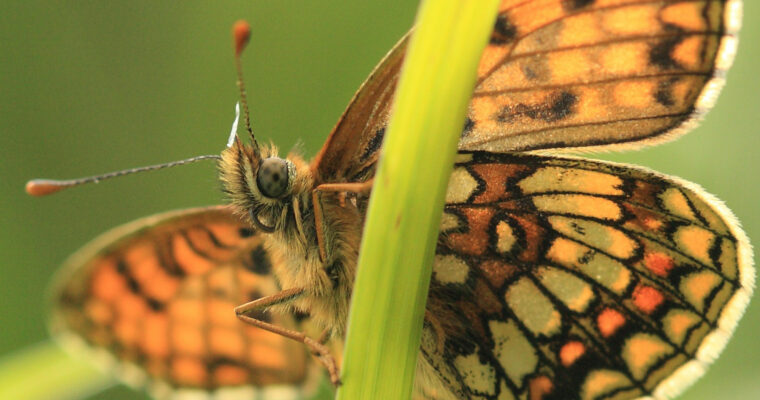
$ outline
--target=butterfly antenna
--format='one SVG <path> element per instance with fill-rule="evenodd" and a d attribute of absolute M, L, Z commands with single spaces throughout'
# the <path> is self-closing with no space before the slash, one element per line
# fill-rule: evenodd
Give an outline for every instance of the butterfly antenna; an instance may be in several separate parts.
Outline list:
<path fill-rule="evenodd" d="M 233 34 L 235 49 L 235 64 L 238 78 L 237 83 L 240 93 L 240 102 L 243 107 L 243 111 L 246 128 L 250 136 L 254 152 L 254 156 L 260 159 L 260 150 L 251 128 L 249 109 L 247 101 L 242 69 L 240 57 L 250 38 L 250 26 L 246 21 L 240 20 L 233 25 Z M 240 144 L 238 138 L 238 146 Z"/>
<path fill-rule="evenodd" d="M 34 196 L 43 196 L 52 194 L 60 191 L 64 189 L 89 183 L 97 183 L 103 180 L 136 173 L 161 169 L 187 164 L 203 160 L 212 159 L 218 160 L 222 158 L 217 155 L 202 155 L 186 159 L 160 164 L 122 170 L 94 176 L 68 180 L 59 180 L 37 179 L 27 182 L 25 189 L 28 194 Z"/>

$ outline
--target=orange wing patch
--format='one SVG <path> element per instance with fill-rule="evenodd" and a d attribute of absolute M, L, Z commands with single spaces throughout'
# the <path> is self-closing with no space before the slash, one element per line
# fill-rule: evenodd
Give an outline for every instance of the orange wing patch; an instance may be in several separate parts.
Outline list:
<path fill-rule="evenodd" d="M 477 83 L 459 145 L 459 149 L 504 152 L 549 149 L 616 149 L 635 148 L 670 140 L 692 129 L 704 113 L 711 108 L 724 81 L 723 76 L 733 61 L 741 16 L 741 2 L 737 0 L 670 0 L 653 2 L 648 0 L 502 0 L 492 35 L 479 64 Z M 408 41 L 408 34 L 389 52 L 357 92 L 312 165 L 317 183 L 332 182 L 360 182 L 372 178 L 390 112 L 392 99 Z"/>
<path fill-rule="evenodd" d="M 123 377 L 137 385 L 136 376 L 147 378 L 156 397 L 166 397 L 174 390 L 189 391 L 229 390 L 236 388 L 255 395 L 256 388 L 271 385 L 304 386 L 316 377 L 310 371 L 311 360 L 302 346 L 281 336 L 241 324 L 235 316 L 234 307 L 250 300 L 278 292 L 279 288 L 270 273 L 272 264 L 280 261 L 264 249 L 260 238 L 226 208 L 220 207 L 170 213 L 147 218 L 110 232 L 84 248 L 68 261 L 65 274 L 54 294 L 56 306 L 52 321 L 53 330 L 61 337 L 79 336 L 90 347 L 109 353 L 122 365 Z M 278 325 L 297 329 L 302 327 L 291 315 L 266 315 Z"/>
<path fill-rule="evenodd" d="M 533 1 L 504 1 L 490 42 L 481 61 L 478 81 L 460 149 L 474 150 L 507 151 L 581 147 L 585 148 L 627 143 L 629 147 L 650 144 L 670 138 L 681 132 L 673 131 L 710 107 L 721 76 L 733 55 L 740 14 L 736 1 L 707 0 L 703 1 L 681 0 L 654 2 L 643 0 L 600 0 L 578 1 L 537 0 Z"/>

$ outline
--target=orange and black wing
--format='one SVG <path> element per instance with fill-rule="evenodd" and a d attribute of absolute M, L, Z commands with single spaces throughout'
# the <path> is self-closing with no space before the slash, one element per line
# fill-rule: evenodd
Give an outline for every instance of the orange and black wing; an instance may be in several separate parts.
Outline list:
<path fill-rule="evenodd" d="M 616 145 L 605 149 L 638 147 L 671 139 L 687 131 L 711 107 L 723 83 L 723 76 L 733 59 L 741 15 L 741 3 L 737 0 L 509 0 L 503 2 L 494 33 L 479 66 L 478 83 L 469 110 L 467 123 L 460 144 L 460 150 L 517 151 L 566 148 L 593 149 L 601 146 Z"/>
<path fill-rule="evenodd" d="M 728 208 L 694 184 L 637 167 L 580 159 L 475 152 L 460 154 L 451 179 L 434 263 L 421 352 L 447 388 L 460 398 L 497 399 L 597 399 L 672 398 L 702 374 L 724 346 L 750 299 L 754 278 L 750 245 Z"/>
<path fill-rule="evenodd" d="M 741 1 L 735 0 L 503 0 L 492 35 L 478 67 L 478 78 L 459 145 L 460 150 L 483 150 L 499 152 L 557 149 L 633 148 L 669 140 L 689 130 L 712 105 L 723 83 L 723 75 L 733 61 L 741 15 Z M 390 52 L 359 90 L 316 159 L 313 168 L 318 182 L 364 181 L 372 175 L 389 114 L 391 102 L 407 43 L 406 36 Z"/>
<path fill-rule="evenodd" d="M 300 344 L 269 332 L 241 323 L 235 316 L 234 308 L 250 300 L 277 293 L 280 289 L 271 272 L 272 265 L 280 261 L 268 251 L 259 235 L 242 222 L 226 207 L 212 207 L 165 213 L 139 220 L 106 233 L 83 248 L 68 260 L 53 292 L 52 332 L 66 343 L 85 345 L 111 364 L 111 369 L 128 384 L 147 387 L 156 398 L 165 398 L 180 393 L 200 395 L 213 393 L 261 398 L 298 398 L 313 376 L 311 358 Z M 258 317 L 292 329 L 302 329 L 305 322 L 291 315 L 263 314 Z"/>

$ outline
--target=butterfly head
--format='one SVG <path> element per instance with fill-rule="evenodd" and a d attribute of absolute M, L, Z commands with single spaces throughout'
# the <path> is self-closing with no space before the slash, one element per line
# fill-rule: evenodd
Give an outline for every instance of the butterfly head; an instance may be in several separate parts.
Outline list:
<path fill-rule="evenodd" d="M 280 159 L 274 146 L 266 146 L 261 149 L 238 143 L 222 151 L 219 171 L 224 188 L 232 203 L 241 213 L 249 216 L 253 225 L 263 231 L 268 232 L 283 229 L 289 220 L 289 208 L 294 201 L 298 202 L 308 191 L 311 181 L 308 166 L 298 155 Z"/>

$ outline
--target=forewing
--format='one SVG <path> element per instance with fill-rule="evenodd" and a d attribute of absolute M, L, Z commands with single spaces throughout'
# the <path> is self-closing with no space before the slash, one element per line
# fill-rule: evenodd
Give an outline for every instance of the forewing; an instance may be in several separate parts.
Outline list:
<path fill-rule="evenodd" d="M 317 183 L 334 182 L 362 182 L 373 175 L 375 166 L 387 123 L 394 92 L 406 47 L 410 34 L 408 33 L 397 43 L 376 67 L 354 96 L 312 164 L 312 169 Z"/>
<path fill-rule="evenodd" d="M 699 376 L 723 348 L 747 304 L 755 279 L 750 247 L 736 220 L 722 203 L 693 184 L 636 167 L 579 159 L 461 152 L 449 188 L 433 270 L 422 349 L 423 354 L 452 392 L 463 398 L 516 399 L 629 399 L 650 396 L 659 399 L 675 396 Z"/>
<path fill-rule="evenodd" d="M 460 150 L 518 151 L 542 149 L 591 148 L 613 145 L 604 149 L 634 148 L 667 140 L 686 132 L 711 107 L 723 83 L 723 75 L 733 60 L 741 15 L 741 3 L 737 0 L 526 0 L 507 0 L 502 3 L 494 33 L 479 66 L 479 80 L 469 110 L 468 120 L 460 144 Z"/>
<path fill-rule="evenodd" d="M 654 144 L 677 137 L 689 130 L 712 105 L 723 83 L 723 76 L 733 60 L 741 16 L 741 1 L 735 0 L 503 0 L 492 36 L 478 67 L 478 79 L 459 145 L 460 150 L 485 150 L 499 152 L 574 148 L 588 150 L 602 147 L 606 150 L 632 148 Z M 387 122 L 394 91 L 407 43 L 408 34 L 391 51 L 359 89 L 314 162 L 313 167 L 318 182 L 360 182 L 372 176 Z"/>
<path fill-rule="evenodd" d="M 68 260 L 53 292 L 52 331 L 66 343 L 84 343 L 101 359 L 106 360 L 121 379 L 134 386 L 145 386 L 159 399 L 180 392 L 202 397 L 215 392 L 220 396 L 235 395 L 247 398 L 298 398 L 310 377 L 311 359 L 299 343 L 240 322 L 235 316 L 234 307 L 254 299 L 276 293 L 280 290 L 271 272 L 272 264 L 281 261 L 268 252 L 260 236 L 242 222 L 226 206 L 170 212 L 142 219 L 108 232 L 83 248 Z M 302 322 L 289 315 L 263 314 L 257 317 L 291 329 L 303 329 Z"/>

